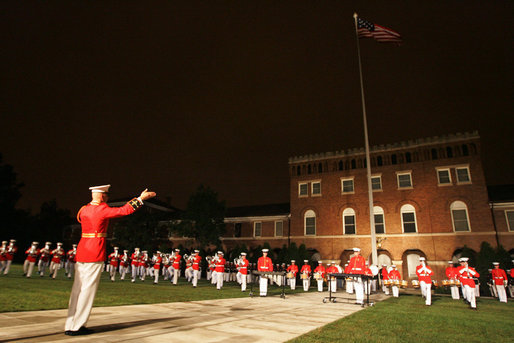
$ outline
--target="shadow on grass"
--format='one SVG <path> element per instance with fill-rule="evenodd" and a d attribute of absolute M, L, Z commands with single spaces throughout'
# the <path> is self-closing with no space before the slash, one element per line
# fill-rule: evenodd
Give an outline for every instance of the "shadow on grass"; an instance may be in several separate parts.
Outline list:
<path fill-rule="evenodd" d="M 129 322 L 96 326 L 89 328 L 94 330 L 94 334 L 90 335 L 93 339 L 96 334 L 105 333 L 130 328 L 147 325 L 179 319 L 183 318 L 183 316 L 175 316 L 163 318 L 142 320 Z M 59 336 L 64 336 L 64 331 L 59 331 L 61 332 L 57 332 L 39 335 L 11 338 L 13 339 L 2 340 L 2 342 L 16 342 L 22 340 L 49 338 L 56 335 L 55 340 L 59 340 Z"/>

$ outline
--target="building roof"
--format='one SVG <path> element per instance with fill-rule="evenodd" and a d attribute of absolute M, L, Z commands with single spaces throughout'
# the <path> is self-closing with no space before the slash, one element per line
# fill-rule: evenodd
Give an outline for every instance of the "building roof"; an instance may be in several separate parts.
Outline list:
<path fill-rule="evenodd" d="M 488 193 L 490 202 L 514 202 L 514 184 L 510 184 L 508 185 L 499 185 L 487 186 Z"/>
<path fill-rule="evenodd" d="M 439 144 L 453 143 L 461 141 L 467 141 L 473 139 L 479 139 L 480 137 L 477 130 L 475 131 L 423 138 L 388 144 L 375 145 L 370 147 L 370 153 L 379 153 L 404 149 L 409 149 Z M 289 157 L 289 164 L 306 162 L 346 157 L 366 154 L 365 153 L 365 147 L 353 148 L 331 152 L 318 153 L 300 156 Z"/>
<path fill-rule="evenodd" d="M 290 203 L 280 203 L 278 204 L 257 205 L 251 206 L 247 206 L 235 207 L 227 208 L 225 218 L 249 217 L 274 216 L 285 215 L 290 215 Z"/>

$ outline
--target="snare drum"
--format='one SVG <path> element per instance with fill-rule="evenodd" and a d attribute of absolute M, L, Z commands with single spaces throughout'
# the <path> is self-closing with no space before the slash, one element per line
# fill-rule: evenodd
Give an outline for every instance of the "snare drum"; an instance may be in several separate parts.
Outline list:
<path fill-rule="evenodd" d="M 448 280 L 442 280 L 442 285 L 446 287 L 447 287 L 452 284 L 452 281 Z"/>
<path fill-rule="evenodd" d="M 289 279 L 293 279 L 294 277 L 293 273 L 292 272 L 288 272 L 286 275 L 287 278 Z"/>
<path fill-rule="evenodd" d="M 460 280 L 455 280 L 455 286 L 456 286 L 460 287 L 461 285 L 461 284 Z"/>
<path fill-rule="evenodd" d="M 314 279 L 318 280 L 322 280 L 323 278 L 321 273 L 317 272 L 315 273 L 314 274 Z"/>
<path fill-rule="evenodd" d="M 398 280 L 392 280 L 393 285 L 395 286 L 399 286 L 400 285 L 400 281 Z"/>
<path fill-rule="evenodd" d="M 418 288 L 420 287 L 419 282 L 418 280 L 412 280 L 411 283 L 414 288 Z"/>
<path fill-rule="evenodd" d="M 301 275 L 301 279 L 304 280 L 310 279 L 309 278 L 309 277 L 307 273 L 302 273 Z"/>
<path fill-rule="evenodd" d="M 392 280 L 384 280 L 383 282 L 385 286 L 390 286 L 392 284 Z"/>
<path fill-rule="evenodd" d="M 439 285 L 437 280 L 432 280 L 432 283 L 434 287 L 438 287 L 438 285 Z"/>
<path fill-rule="evenodd" d="M 402 280 L 400 286 L 402 288 L 407 288 L 408 286 L 408 281 L 404 280 Z"/>

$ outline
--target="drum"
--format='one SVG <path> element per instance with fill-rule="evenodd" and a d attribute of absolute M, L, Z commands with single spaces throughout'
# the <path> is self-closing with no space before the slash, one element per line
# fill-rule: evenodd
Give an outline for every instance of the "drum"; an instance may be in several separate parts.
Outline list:
<path fill-rule="evenodd" d="M 321 273 L 317 272 L 315 273 L 314 274 L 314 279 L 318 280 L 322 280 L 323 278 Z"/>
<path fill-rule="evenodd" d="M 307 273 L 302 273 L 301 275 L 301 279 L 304 280 L 310 279 L 309 278 L 309 277 Z"/>
<path fill-rule="evenodd" d="M 353 282 L 353 278 L 347 278 L 345 279 L 346 283 L 350 283 Z"/>
<path fill-rule="evenodd" d="M 289 279 L 293 279 L 294 277 L 293 273 L 292 272 L 288 272 L 286 275 L 287 278 Z"/>
<path fill-rule="evenodd" d="M 460 280 L 455 280 L 455 286 L 456 286 L 460 287 L 461 285 L 461 284 Z"/>
<path fill-rule="evenodd" d="M 437 280 L 432 280 L 432 283 L 434 287 L 438 287 L 438 285 L 439 285 Z"/>
<path fill-rule="evenodd" d="M 385 286 L 389 286 L 392 285 L 392 280 L 384 280 L 383 282 Z"/>
<path fill-rule="evenodd" d="M 456 284 L 456 280 L 452 279 L 447 281 L 449 282 L 449 286 L 454 286 Z"/>
<path fill-rule="evenodd" d="M 414 288 L 418 288 L 420 287 L 419 282 L 418 280 L 412 280 L 411 283 Z"/>
<path fill-rule="evenodd" d="M 448 287 L 451 283 L 451 281 L 449 280 L 442 280 L 442 285 L 446 287 Z"/>
<path fill-rule="evenodd" d="M 400 287 L 403 288 L 407 288 L 408 286 L 408 281 L 404 280 L 402 280 L 400 284 Z"/>

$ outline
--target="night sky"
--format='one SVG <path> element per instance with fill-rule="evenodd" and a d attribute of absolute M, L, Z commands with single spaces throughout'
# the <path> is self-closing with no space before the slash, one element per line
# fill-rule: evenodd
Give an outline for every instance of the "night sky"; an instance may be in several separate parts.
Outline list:
<path fill-rule="evenodd" d="M 25 182 L 19 206 L 37 212 L 42 202 L 56 198 L 58 206 L 75 211 L 90 199 L 88 186 L 111 183 L 111 198 L 136 195 L 147 186 L 163 200 L 170 196 L 173 206 L 184 207 L 190 194 L 202 183 L 214 189 L 229 207 L 284 202 L 289 200 L 288 157 L 364 146 L 357 52 L 353 15 L 355 10 L 363 19 L 397 30 L 405 40 L 403 46 L 385 45 L 370 39 L 360 40 L 370 140 L 370 145 L 476 130 L 481 134 L 483 163 L 488 184 L 514 184 L 513 121 L 513 40 L 514 7 L 512 1 L 447 1 L 443 2 L 393 1 L 186 1 L 187 5 L 135 2 L 78 2 L 53 4 L 11 1 L 0 4 L 1 64 L 0 100 L 1 112 L 0 149 L 4 162 L 13 165 L 20 181 Z"/>

